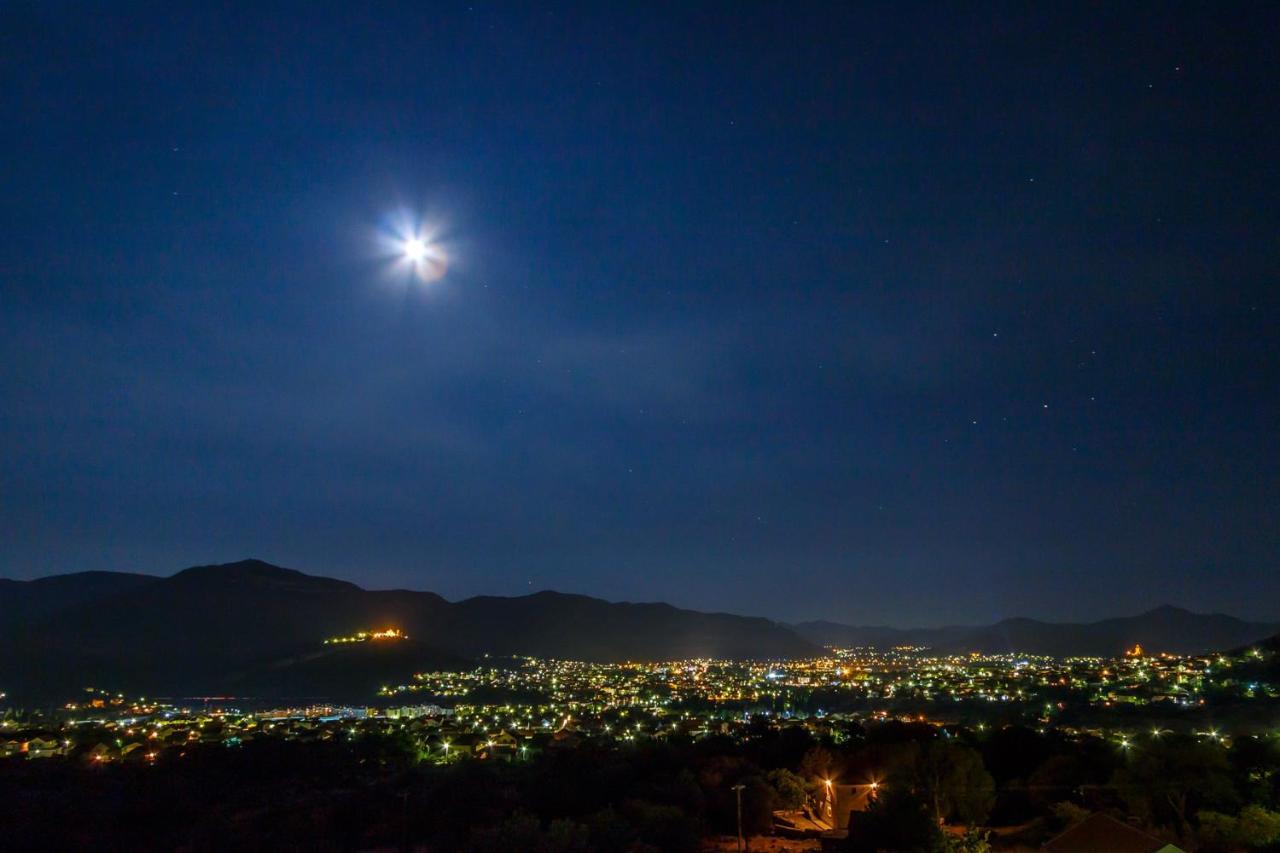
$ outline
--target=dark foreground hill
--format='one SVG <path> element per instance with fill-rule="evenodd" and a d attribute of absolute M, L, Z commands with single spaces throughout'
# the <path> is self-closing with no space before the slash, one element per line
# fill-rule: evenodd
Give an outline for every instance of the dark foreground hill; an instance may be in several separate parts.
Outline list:
<path fill-rule="evenodd" d="M 203 695 L 242 691 L 262 695 L 320 694 L 341 684 L 361 688 L 422 669 L 455 667 L 483 654 L 540 656 L 600 661 L 679 659 L 692 657 L 783 658 L 811 655 L 818 650 L 789 629 L 765 619 L 688 611 L 662 604 L 625 604 L 549 592 L 515 598 L 480 597 L 452 603 L 430 592 L 365 590 L 349 582 L 307 575 L 254 560 L 188 569 L 168 578 L 100 573 L 0 585 L 0 691 L 56 698 L 86 685 L 163 695 Z M 322 646 L 324 638 L 395 626 L 412 640 L 361 644 L 357 650 Z"/>
<path fill-rule="evenodd" d="M 809 622 L 794 626 L 800 635 L 819 645 L 888 647 L 902 645 L 927 646 L 941 651 L 997 653 L 1018 652 L 1056 656 L 1114 656 L 1140 643 L 1147 651 L 1187 654 L 1228 649 L 1256 642 L 1280 631 L 1280 624 L 1247 622 L 1222 614 L 1200 614 L 1167 605 L 1136 616 L 1109 619 L 1091 623 L 1054 623 L 1022 618 L 1008 619 L 989 626 L 955 626 L 925 629 L 905 629 L 849 626 L 830 622 Z"/>

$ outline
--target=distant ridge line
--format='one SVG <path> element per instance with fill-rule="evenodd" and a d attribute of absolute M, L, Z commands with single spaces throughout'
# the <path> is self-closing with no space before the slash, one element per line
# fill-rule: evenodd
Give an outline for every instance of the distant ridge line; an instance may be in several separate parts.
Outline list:
<path fill-rule="evenodd" d="M 881 626 L 862 627 L 827 621 L 811 621 L 792 625 L 801 636 L 823 646 L 925 646 L 942 652 L 1023 653 L 1061 657 L 1072 656 L 1115 656 L 1141 643 L 1148 651 L 1190 654 L 1222 650 L 1255 643 L 1280 633 L 1280 623 L 1248 622 L 1222 613 L 1197 613 L 1165 603 L 1135 616 L 1107 618 L 1093 622 L 1051 622 L 1022 617 L 1009 618 L 990 625 L 903 629 Z"/>

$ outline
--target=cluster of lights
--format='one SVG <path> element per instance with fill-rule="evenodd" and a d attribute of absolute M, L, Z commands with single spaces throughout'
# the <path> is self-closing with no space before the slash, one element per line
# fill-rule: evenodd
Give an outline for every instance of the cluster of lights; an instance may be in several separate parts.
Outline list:
<path fill-rule="evenodd" d="M 394 628 L 388 628 L 380 631 L 360 631 L 353 635 L 328 638 L 324 640 L 324 644 L 343 644 L 385 640 L 398 640 L 409 639 L 401 630 Z"/>
<path fill-rule="evenodd" d="M 927 650 L 902 648 L 893 650 L 843 649 L 818 658 L 780 662 L 739 662 L 707 659 L 609 664 L 528 658 L 488 662 L 471 670 L 422 673 L 378 692 L 384 699 L 417 693 L 423 701 L 383 709 L 318 706 L 244 712 L 228 708 L 200 713 L 94 688 L 60 712 L 66 721 L 53 740 L 34 733 L 4 741 L 10 755 L 19 743 L 27 757 L 74 753 L 74 744 L 96 750 L 85 759 L 97 763 L 130 757 L 153 762 L 183 755 L 188 745 L 220 742 L 230 747 L 266 734 L 275 737 L 358 737 L 362 731 L 401 728 L 428 742 L 421 755 L 436 761 L 453 761 L 467 756 L 521 758 L 542 739 L 630 741 L 676 735 L 697 738 L 713 734 L 747 736 L 753 718 L 803 726 L 816 735 L 841 740 L 852 726 L 891 720 L 936 725 L 945 736 L 981 702 L 1009 702 L 1012 710 L 1069 734 L 1105 737 L 1127 754 L 1135 754 L 1178 728 L 1076 728 L 1066 721 L 1073 708 L 1108 708 L 1116 704 L 1151 705 L 1162 713 L 1203 704 L 1208 693 L 1234 684 L 1237 696 L 1277 695 L 1278 684 L 1232 675 L 1240 661 L 1216 656 L 1127 655 L 1115 659 L 1077 658 L 1061 660 L 1020 655 L 933 655 Z M 326 644 L 405 640 L 402 629 L 390 627 L 330 638 Z M 815 707 L 815 698 L 829 694 L 837 701 L 869 704 L 856 713 L 829 713 Z M 1214 729 L 1187 733 L 1230 749 L 1233 735 Z M 930 720 L 916 708 L 910 714 L 895 707 L 900 700 L 931 702 Z M 104 726 L 116 736 L 109 743 L 100 740 Z M 879 781 L 854 783 L 875 792 Z M 980 734 L 991 726 L 976 720 L 972 724 Z M 12 719 L 0 723 L 9 732 Z"/>

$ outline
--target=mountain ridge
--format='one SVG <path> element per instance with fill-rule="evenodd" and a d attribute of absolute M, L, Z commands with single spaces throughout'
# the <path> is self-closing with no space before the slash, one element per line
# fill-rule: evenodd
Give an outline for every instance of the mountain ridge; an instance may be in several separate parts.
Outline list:
<path fill-rule="evenodd" d="M 2 589 L 18 593 L 0 598 L 0 689 L 51 694 L 90 684 L 150 693 L 199 695 L 223 691 L 277 660 L 304 662 L 325 638 L 388 627 L 398 627 L 411 638 L 421 668 L 433 668 L 486 654 L 513 654 L 598 661 L 663 660 L 696 657 L 780 659 L 818 654 L 820 649 L 769 619 L 684 610 L 660 603 L 613 603 L 589 597 L 548 591 L 512 598 L 478 596 L 452 603 L 434 593 L 403 590 L 367 590 L 347 581 L 310 575 L 257 560 L 244 560 L 229 564 L 191 567 L 168 577 L 147 576 L 96 584 L 93 591 L 70 597 L 67 607 L 23 612 L 25 584 L 47 585 L 48 579 L 9 582 Z M 280 679 L 305 686 L 305 679 Z M 414 671 L 406 660 L 405 679 Z M 75 580 L 52 584 L 75 586 Z"/>
<path fill-rule="evenodd" d="M 1114 617 L 1090 623 L 1050 622 L 1016 616 L 988 625 L 909 629 L 818 621 L 789 626 L 765 618 L 685 610 L 663 602 L 610 602 L 584 595 L 546 590 L 515 597 L 480 595 L 451 602 L 431 591 L 367 590 L 353 583 L 250 560 L 189 567 L 166 577 L 131 573 L 87 572 L 21 581 L 0 579 L 0 691 L 55 695 L 90 684 L 154 694 L 204 695 L 247 688 L 268 694 L 286 687 L 318 694 L 335 684 L 354 689 L 414 668 L 454 668 L 487 654 L 602 661 L 661 660 L 701 657 L 775 660 L 820 655 L 822 646 L 927 646 L 946 653 L 1022 653 L 1058 656 L 1113 656 L 1139 642 L 1151 652 L 1191 653 L 1244 646 L 1280 633 L 1280 626 L 1162 605 L 1132 617 Z M 325 638 L 390 627 L 402 629 L 413 642 L 316 655 Z"/>
<path fill-rule="evenodd" d="M 791 625 L 803 637 L 824 646 L 853 646 L 912 645 L 929 647 L 944 652 L 976 652 L 989 653 L 1020 652 L 1053 656 L 1116 656 L 1139 643 L 1151 652 L 1189 654 L 1226 649 L 1259 641 L 1280 633 L 1280 623 L 1250 622 L 1222 613 L 1201 613 L 1164 603 L 1134 616 L 1111 617 L 1091 622 L 1055 622 L 1024 617 L 1010 617 L 988 625 L 948 626 L 937 628 L 900 629 L 881 626 L 855 626 L 820 619 Z"/>

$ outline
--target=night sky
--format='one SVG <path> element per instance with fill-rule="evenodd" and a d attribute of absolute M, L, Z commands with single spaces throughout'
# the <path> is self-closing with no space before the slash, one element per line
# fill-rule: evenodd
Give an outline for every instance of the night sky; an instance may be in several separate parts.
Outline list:
<path fill-rule="evenodd" d="M 298 5 L 5 3 L 0 20 L 0 574 L 16 578 L 99 568 L 159 573 L 250 556 L 363 584 L 434 590 L 450 598 L 551 589 L 761 615 L 911 625 L 974 622 L 1015 615 L 1071 620 L 1128 614 L 1163 603 L 1280 620 L 1280 6 L 1242 4 L 952 7 L 818 3 L 372 4 Z M 444 277 L 427 282 L 386 253 L 408 226 L 449 257 Z"/>

